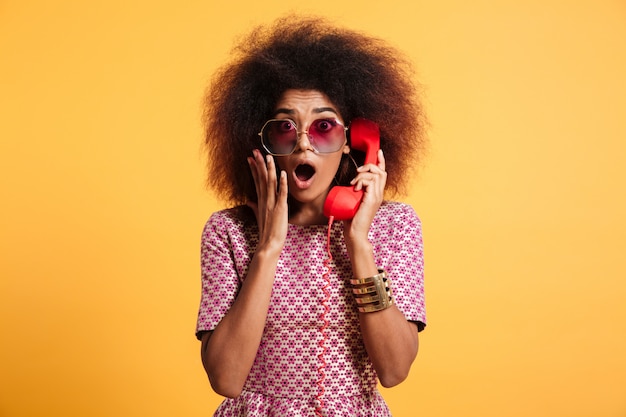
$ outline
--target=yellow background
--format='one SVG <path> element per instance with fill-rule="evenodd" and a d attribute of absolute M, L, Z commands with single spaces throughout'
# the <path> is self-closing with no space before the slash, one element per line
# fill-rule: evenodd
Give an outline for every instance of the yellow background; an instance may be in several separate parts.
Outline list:
<path fill-rule="evenodd" d="M 212 71 L 226 60 L 234 38 L 254 25 L 293 10 L 317 13 L 390 41 L 412 57 L 426 90 L 426 103 L 432 125 L 430 155 L 405 200 L 413 204 L 424 223 L 428 327 L 421 336 L 421 351 L 406 383 L 383 392 L 395 416 L 626 417 L 626 192 L 626 5 L 625 1 L 441 1 L 321 0 L 298 4 L 283 1 L 9 0 L 0 1 L 0 279 L 0 417 L 62 416 L 209 416 L 221 399 L 211 392 L 199 359 L 199 344 L 193 336 L 199 296 L 199 235 L 208 214 L 222 206 L 204 189 L 201 153 L 200 99 Z"/>

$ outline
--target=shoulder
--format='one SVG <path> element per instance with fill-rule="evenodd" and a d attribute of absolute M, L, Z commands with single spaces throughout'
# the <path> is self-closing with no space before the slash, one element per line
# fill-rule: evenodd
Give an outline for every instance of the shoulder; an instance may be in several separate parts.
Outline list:
<path fill-rule="evenodd" d="M 381 205 L 374 218 L 370 232 L 370 236 L 376 240 L 381 239 L 386 235 L 385 239 L 398 240 L 414 239 L 421 235 L 422 231 L 422 225 L 420 219 L 411 205 L 404 203 L 389 201 L 385 201 Z"/>
<path fill-rule="evenodd" d="M 411 205 L 404 203 L 392 201 L 384 201 L 381 205 L 375 217 L 375 222 L 390 223 L 405 222 L 420 223 L 420 219 Z"/>
<path fill-rule="evenodd" d="M 235 231 L 242 231 L 256 224 L 252 210 L 246 206 L 237 206 L 235 207 L 222 210 L 212 213 L 206 223 L 204 229 L 204 234 L 211 233 L 216 233 L 222 235 L 232 234 Z"/>

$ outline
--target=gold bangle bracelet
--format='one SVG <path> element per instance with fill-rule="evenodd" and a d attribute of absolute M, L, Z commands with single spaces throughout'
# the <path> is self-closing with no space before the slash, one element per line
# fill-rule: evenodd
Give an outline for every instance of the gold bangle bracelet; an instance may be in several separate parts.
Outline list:
<path fill-rule="evenodd" d="M 357 304 L 364 304 L 377 303 L 381 301 L 380 295 L 376 294 L 377 295 L 360 297 L 355 297 L 355 300 Z"/>
<path fill-rule="evenodd" d="M 373 276 L 364 278 L 352 279 L 349 281 L 353 286 L 352 291 L 355 296 L 355 300 L 359 312 L 364 313 L 374 312 L 383 310 L 393 305 L 391 283 L 383 269 L 378 269 L 379 273 Z"/>
<path fill-rule="evenodd" d="M 375 286 L 367 286 L 369 287 L 357 288 L 353 288 L 352 290 L 353 294 L 359 295 L 362 294 L 374 293 L 377 292 L 377 287 Z"/>
<path fill-rule="evenodd" d="M 386 278 L 386 272 L 382 269 L 378 268 L 378 274 L 370 277 L 350 279 L 350 283 L 353 285 L 358 285 L 369 284 L 374 283 L 376 279 L 381 278 Z"/>
<path fill-rule="evenodd" d="M 393 302 L 390 298 L 389 303 L 385 304 L 371 304 L 357 307 L 359 312 L 362 313 L 367 313 L 381 311 L 386 309 L 392 306 Z"/>

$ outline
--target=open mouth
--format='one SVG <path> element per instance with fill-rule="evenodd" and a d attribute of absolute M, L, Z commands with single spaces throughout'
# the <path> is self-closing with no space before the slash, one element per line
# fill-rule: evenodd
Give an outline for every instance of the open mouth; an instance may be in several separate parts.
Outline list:
<path fill-rule="evenodd" d="M 301 181 L 308 181 L 315 173 L 315 169 L 311 166 L 307 164 L 301 164 L 296 167 L 295 172 L 295 176 Z"/>

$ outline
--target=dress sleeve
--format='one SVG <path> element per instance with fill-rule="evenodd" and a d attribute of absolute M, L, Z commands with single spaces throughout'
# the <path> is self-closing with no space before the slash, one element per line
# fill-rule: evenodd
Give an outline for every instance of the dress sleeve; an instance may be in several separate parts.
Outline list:
<path fill-rule="evenodd" d="M 411 206 L 402 204 L 394 214 L 393 227 L 393 250 L 387 268 L 388 275 L 391 279 L 392 290 L 395 303 L 409 321 L 416 322 L 419 331 L 423 330 L 426 325 L 426 320 L 424 290 L 424 271 L 423 248 L 421 221 Z"/>
<path fill-rule="evenodd" d="M 222 211 L 211 215 L 204 228 L 201 240 L 201 276 L 202 290 L 196 330 L 196 338 L 201 339 L 201 332 L 213 330 L 228 311 L 236 296 L 240 286 L 240 282 L 234 259 L 231 233 L 236 226 Z"/>

